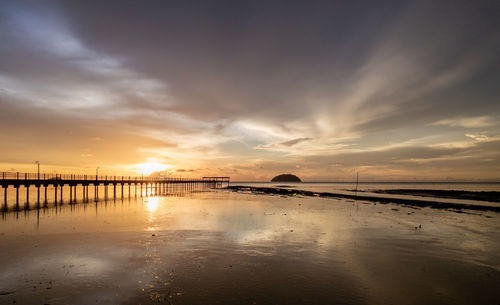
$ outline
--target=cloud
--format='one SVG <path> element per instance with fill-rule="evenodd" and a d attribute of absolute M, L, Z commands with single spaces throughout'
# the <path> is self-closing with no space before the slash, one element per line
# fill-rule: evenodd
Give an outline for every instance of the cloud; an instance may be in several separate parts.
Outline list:
<path fill-rule="evenodd" d="M 295 139 L 279 143 L 279 145 L 290 147 L 295 145 L 296 144 L 306 141 L 311 140 L 311 138 L 299 138 Z"/>
<path fill-rule="evenodd" d="M 492 139 L 485 134 L 466 134 L 466 136 L 475 140 L 479 142 L 486 141 L 491 141 Z"/>
<path fill-rule="evenodd" d="M 331 163 L 347 175 L 356 164 L 380 169 L 382 175 L 387 168 L 406 170 L 416 163 L 408 160 L 433 160 L 444 166 L 444 159 L 457 160 L 469 149 L 480 149 L 483 155 L 494 154 L 492 146 L 478 146 L 478 142 L 491 144 L 499 133 L 498 68 L 500 61 L 495 51 L 500 45 L 498 19 L 490 4 L 462 1 L 437 5 L 426 2 L 386 1 L 365 4 L 328 2 L 315 3 L 261 2 L 144 2 L 122 1 L 118 11 L 115 2 L 70 1 L 37 2 L 27 1 L 3 1 L 0 6 L 0 84 L 1 136 L 5 142 L 1 155 L 9 162 L 32 162 L 35 152 L 55 164 L 70 164 L 73 156 L 82 156 L 82 166 L 101 164 L 128 167 L 154 157 L 182 168 L 208 168 L 214 171 L 237 172 L 246 177 L 264 177 L 268 167 L 279 171 L 300 166 L 300 171 L 312 178 L 314 170 L 322 174 Z"/>
<path fill-rule="evenodd" d="M 185 173 L 190 173 L 199 171 L 199 169 L 177 169 L 176 172 Z"/>
<path fill-rule="evenodd" d="M 282 149 L 286 150 L 296 145 L 297 144 L 312 140 L 311 138 L 297 138 L 295 139 L 289 140 L 277 143 L 272 144 L 258 145 L 254 148 L 259 149 Z"/>
<path fill-rule="evenodd" d="M 490 127 L 498 124 L 498 120 L 491 116 L 479 116 L 475 117 L 468 117 L 462 118 L 446 119 L 440 120 L 431 124 L 432 125 L 443 125 L 453 127 L 476 128 Z"/>

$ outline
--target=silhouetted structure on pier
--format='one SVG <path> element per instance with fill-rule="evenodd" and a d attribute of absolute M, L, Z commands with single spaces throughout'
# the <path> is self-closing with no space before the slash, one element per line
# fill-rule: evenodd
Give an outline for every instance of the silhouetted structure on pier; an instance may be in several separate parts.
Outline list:
<path fill-rule="evenodd" d="M 144 195 L 143 190 L 146 189 L 146 195 L 151 194 L 163 194 L 168 192 L 169 186 L 176 185 L 183 185 L 187 189 L 201 185 L 205 187 L 215 188 L 222 187 L 229 184 L 230 177 L 204 177 L 200 179 L 152 177 L 116 176 L 83 175 L 61 174 L 14 173 L 10 172 L 2 172 L 0 176 L 0 185 L 3 190 L 4 200 L 4 210 L 8 210 L 7 201 L 7 190 L 11 185 L 16 191 L 16 209 L 19 209 L 19 188 L 22 186 L 26 188 L 26 204 L 29 209 L 30 187 L 34 186 L 37 190 L 36 204 L 40 207 L 40 189 L 43 188 L 43 203 L 47 205 L 48 201 L 47 189 L 50 185 L 54 187 L 54 196 L 53 203 L 58 204 L 58 191 L 60 196 L 59 202 L 62 203 L 64 186 L 69 186 L 69 202 L 73 203 L 77 201 L 77 187 L 81 185 L 82 189 L 83 202 L 89 202 L 89 186 L 93 187 L 95 201 L 99 201 L 99 186 L 104 186 L 104 199 L 108 200 L 108 187 L 113 187 L 113 198 L 116 199 L 117 195 L 117 186 L 120 186 L 121 196 L 123 199 L 125 186 L 128 186 L 128 195 L 130 198 L 133 190 L 136 198 L 139 190 L 140 196 Z"/>

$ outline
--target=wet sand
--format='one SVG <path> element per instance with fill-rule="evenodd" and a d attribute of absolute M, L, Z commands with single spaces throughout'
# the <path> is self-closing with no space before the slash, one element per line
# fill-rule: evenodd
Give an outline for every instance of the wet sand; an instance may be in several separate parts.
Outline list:
<path fill-rule="evenodd" d="M 480 204 L 471 204 L 456 202 L 443 201 L 443 199 L 452 198 L 457 198 L 457 195 L 453 197 L 448 196 L 438 197 L 433 200 L 423 200 L 408 198 L 389 197 L 365 195 L 360 191 L 361 194 L 353 194 L 326 192 L 315 192 L 306 190 L 274 187 L 258 187 L 242 185 L 230 185 L 227 189 L 238 192 L 249 192 L 257 194 L 271 194 L 289 196 L 301 196 L 318 197 L 342 199 L 357 200 L 375 202 L 386 204 L 390 203 L 409 206 L 422 207 L 428 207 L 436 209 L 447 209 L 461 212 L 464 210 L 491 211 L 500 212 L 500 205 Z M 384 190 L 378 191 L 370 191 L 375 193 L 392 194 L 407 194 L 416 195 L 410 190 L 404 190 L 409 192 L 397 191 L 392 192 Z M 432 193 L 436 195 L 443 193 L 448 194 L 446 191 L 419 190 L 423 193 L 430 195 Z M 447 191 L 457 194 L 459 191 Z M 468 193 L 482 193 L 480 192 L 465 192 Z M 471 195 L 466 199 L 470 199 Z M 488 192 L 491 193 L 498 193 L 496 192 Z M 350 190 L 349 192 L 355 193 Z M 464 199 L 466 198 L 458 198 L 459 199 Z"/>
<path fill-rule="evenodd" d="M 182 197 L 152 197 L 143 199 L 70 205 L 27 211 L 14 211 L 3 214 L 0 223 L 0 304 L 83 304 L 392 304 L 498 304 L 500 297 L 500 224 L 497 213 L 488 210 L 478 214 L 460 214 L 444 210 L 355 202 L 314 197 L 286 197 L 219 191 L 193 194 Z"/>
<path fill-rule="evenodd" d="M 439 190 L 417 189 L 395 189 L 391 190 L 375 190 L 371 192 L 387 194 L 398 194 L 419 196 L 426 197 L 445 198 L 474 200 L 494 202 L 500 203 L 500 192 L 492 191 L 475 191 L 453 190 Z"/>

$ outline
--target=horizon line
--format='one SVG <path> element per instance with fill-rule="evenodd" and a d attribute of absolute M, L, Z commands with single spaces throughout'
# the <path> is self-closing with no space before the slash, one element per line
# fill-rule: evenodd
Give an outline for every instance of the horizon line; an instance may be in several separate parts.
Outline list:
<path fill-rule="evenodd" d="M 483 183 L 487 183 L 500 184 L 500 181 L 358 181 L 358 184 L 363 183 L 419 183 L 477 183 L 475 184 Z M 356 181 L 312 181 L 290 182 L 282 182 L 260 181 L 230 181 L 230 183 L 277 183 L 281 184 L 292 183 L 352 183 L 356 184 Z"/>

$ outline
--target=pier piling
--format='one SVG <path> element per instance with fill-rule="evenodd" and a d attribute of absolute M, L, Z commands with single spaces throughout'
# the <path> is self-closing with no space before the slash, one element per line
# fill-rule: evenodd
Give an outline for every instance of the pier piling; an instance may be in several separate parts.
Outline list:
<path fill-rule="evenodd" d="M 43 198 L 44 206 L 48 206 L 48 188 L 54 186 L 54 197 L 53 202 L 55 206 L 64 204 L 64 187 L 66 184 L 69 188 L 68 201 L 70 204 L 77 203 L 80 195 L 82 202 L 89 202 L 89 186 L 94 186 L 94 198 L 96 202 L 99 200 L 99 185 L 104 185 L 104 199 L 108 200 L 108 187 L 113 186 L 113 199 L 116 200 L 117 196 L 117 184 L 120 187 L 121 199 L 126 197 L 126 192 L 125 188 L 128 184 L 128 197 L 132 198 L 132 190 L 136 199 L 140 191 L 140 197 L 147 197 L 167 194 L 171 192 L 175 193 L 179 191 L 194 191 L 199 184 L 205 188 L 219 187 L 224 183 L 229 183 L 229 177 L 204 177 L 200 179 L 171 178 L 159 177 L 142 177 L 96 176 L 94 180 L 87 179 L 87 175 L 80 175 L 42 174 L 14 173 L 2 172 L 0 176 L 0 186 L 3 190 L 3 210 L 9 210 L 8 202 L 9 186 L 15 187 L 15 209 L 19 210 L 20 201 L 19 192 L 19 187 L 23 186 L 26 190 L 26 203 L 24 207 L 30 209 L 30 196 L 36 196 L 36 207 L 39 208 L 41 203 L 40 194 L 40 188 L 44 187 Z M 83 191 L 79 195 L 78 188 L 80 184 Z M 32 186 L 36 187 L 36 193 L 31 187 Z"/>
<path fill-rule="evenodd" d="M 4 191 L 4 208 L 6 211 L 8 206 L 7 203 L 7 195 L 8 187 L 2 187 Z"/>
<path fill-rule="evenodd" d="M 16 210 L 20 209 L 19 208 L 19 186 L 14 187 L 16 188 Z"/>

